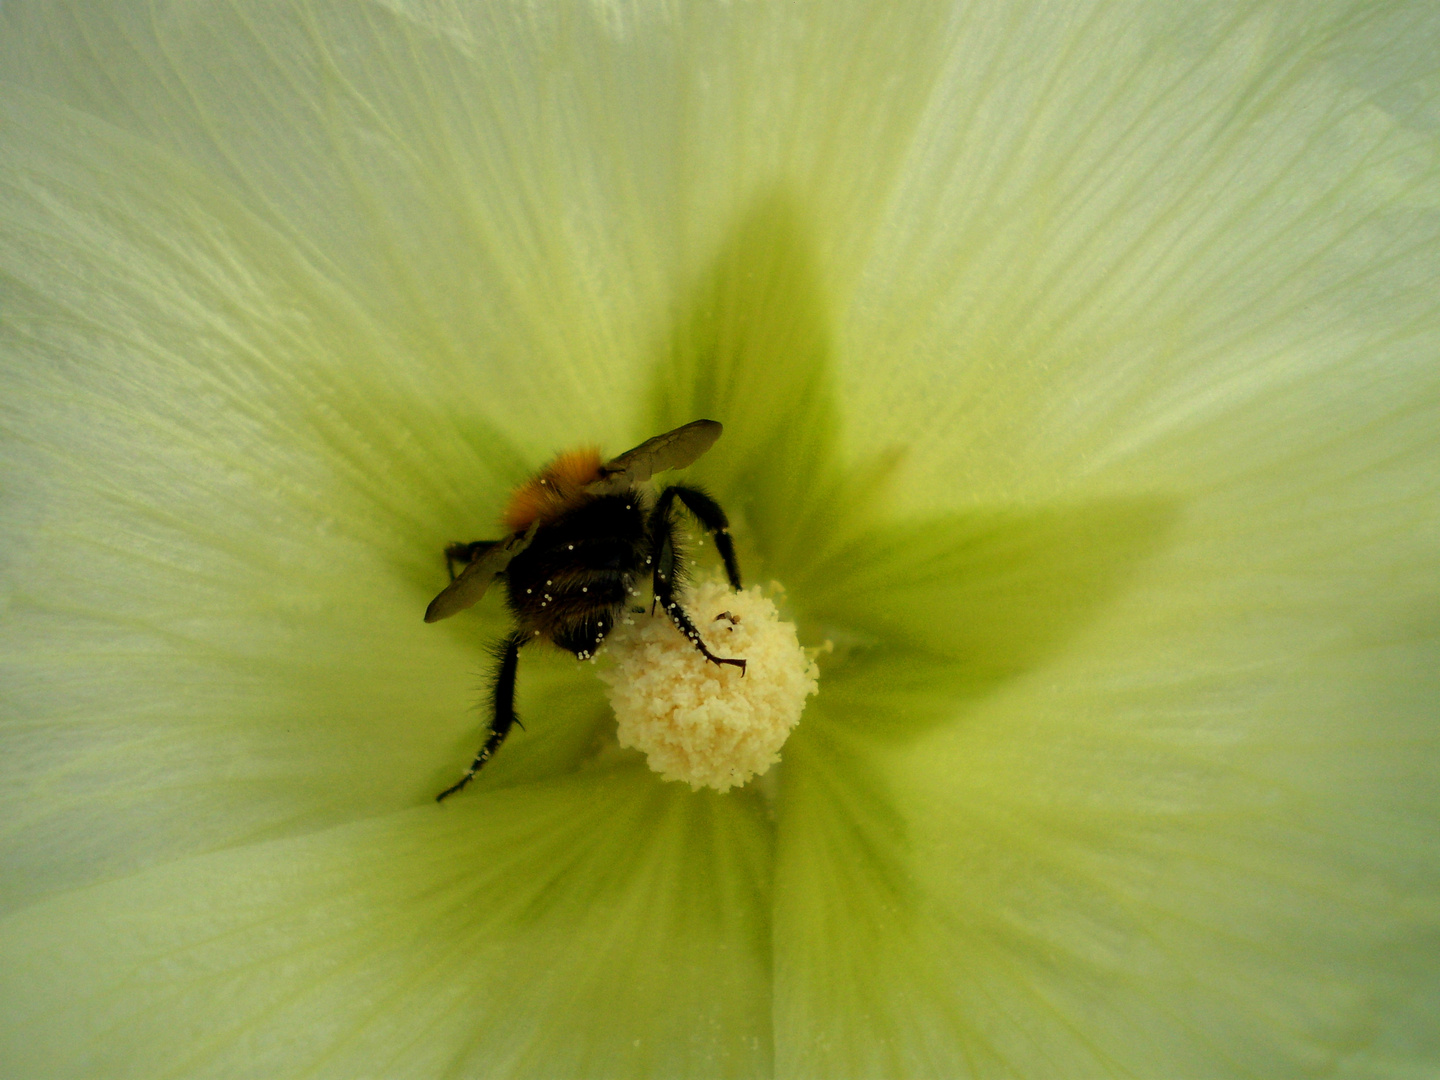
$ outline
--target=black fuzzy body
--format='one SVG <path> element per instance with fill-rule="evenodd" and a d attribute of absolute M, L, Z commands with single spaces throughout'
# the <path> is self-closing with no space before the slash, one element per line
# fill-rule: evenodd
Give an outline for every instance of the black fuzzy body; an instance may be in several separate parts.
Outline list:
<path fill-rule="evenodd" d="M 614 625 L 646 570 L 652 543 L 640 491 L 633 488 L 627 492 L 590 498 L 538 529 L 529 547 L 511 561 L 507 570 L 507 601 L 521 636 L 549 640 L 583 660 L 594 654 Z"/>

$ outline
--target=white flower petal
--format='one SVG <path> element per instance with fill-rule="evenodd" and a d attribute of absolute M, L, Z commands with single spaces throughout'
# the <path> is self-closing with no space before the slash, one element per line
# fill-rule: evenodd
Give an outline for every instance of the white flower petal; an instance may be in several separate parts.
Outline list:
<path fill-rule="evenodd" d="M 767 914 L 771 841 L 757 802 L 745 795 L 701 796 L 657 784 L 640 765 L 554 783 L 475 795 L 294 838 L 194 858 L 39 904 L 0 923 L 0 1047 L 16 1076 L 356 1077 L 665 1075 L 752 1076 L 765 1071 L 770 1054 Z"/>
<path fill-rule="evenodd" d="M 970 5 L 959 14 L 950 50 L 852 303 L 839 306 L 847 433 L 861 447 L 902 442 L 910 456 L 906 496 L 917 506 L 986 505 L 1147 486 L 1167 490 L 1212 485 L 1259 459 L 1322 447 L 1337 428 L 1362 430 L 1433 386 L 1440 304 L 1431 285 L 1440 233 L 1440 178 L 1433 65 L 1420 42 L 1436 40 L 1433 11 L 1419 4 L 1209 7 L 1079 2 L 1045 14 L 1022 5 Z"/>
<path fill-rule="evenodd" d="M 425 604 L 444 582 L 442 544 L 493 532 L 504 487 L 529 467 L 455 377 L 409 351 L 289 240 L 201 174 L 128 136 L 39 97 L 16 91 L 0 126 L 6 172 L 0 252 L 8 279 L 3 390 L 7 492 L 3 645 L 11 713 L 4 793 L 7 902 L 164 858 L 362 816 L 428 799 L 469 759 L 481 725 L 467 710 L 483 696 L 484 641 L 500 632 L 495 613 L 439 629 L 421 623 Z M 555 664 L 527 664 L 524 705 L 567 692 Z M 529 748 L 574 763 L 589 734 L 557 723 L 539 732 L 571 743 Z M 589 690 L 589 721 L 600 719 L 599 693 Z"/>

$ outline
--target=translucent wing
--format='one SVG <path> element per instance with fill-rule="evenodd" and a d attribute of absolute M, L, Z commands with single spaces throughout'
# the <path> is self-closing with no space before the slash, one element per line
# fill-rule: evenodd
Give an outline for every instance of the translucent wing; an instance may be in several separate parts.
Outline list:
<path fill-rule="evenodd" d="M 538 522 L 526 532 L 513 534 L 505 540 L 495 544 L 474 561 L 431 602 L 425 614 L 425 623 L 431 623 L 449 617 L 476 604 L 483 596 L 496 576 L 505 570 L 513 558 L 527 548 L 538 526 Z"/>
<path fill-rule="evenodd" d="M 687 466 L 704 454 L 720 436 L 723 430 L 722 423 L 710 420 L 698 420 L 654 437 L 606 463 L 601 470 L 602 478 L 587 487 L 592 492 L 615 491 L 647 480 L 656 473 Z"/>

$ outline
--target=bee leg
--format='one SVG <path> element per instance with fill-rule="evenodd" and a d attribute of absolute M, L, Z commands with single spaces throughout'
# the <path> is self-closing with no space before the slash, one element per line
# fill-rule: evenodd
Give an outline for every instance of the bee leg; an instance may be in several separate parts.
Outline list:
<path fill-rule="evenodd" d="M 459 781 L 436 796 L 436 801 L 440 802 L 464 788 L 500 747 L 513 724 L 519 723 L 514 708 L 514 698 L 519 648 L 529 639 L 517 631 L 503 640 L 498 651 L 500 663 L 495 675 L 492 692 L 493 717 L 487 737 L 468 769 Z"/>
<path fill-rule="evenodd" d="M 678 587 L 683 567 L 677 567 L 678 553 L 675 547 L 672 523 L 669 516 L 669 504 L 657 504 L 652 514 L 651 522 L 653 575 L 652 573 L 652 604 L 650 613 L 653 618 L 663 592 L 672 593 Z"/>
<path fill-rule="evenodd" d="M 447 546 L 444 550 L 449 576 L 452 582 L 456 579 L 455 563 L 459 563 L 462 568 L 478 559 L 488 550 L 501 541 L 476 541 L 469 543 L 454 543 Z"/>
<path fill-rule="evenodd" d="M 717 657 L 708 649 L 691 619 L 681 605 L 671 596 L 663 596 L 661 602 L 672 621 L 706 659 L 719 665 L 731 665 L 740 667 L 744 676 L 748 662 L 742 658 L 731 658 Z"/>
<path fill-rule="evenodd" d="M 675 590 L 683 572 L 682 559 L 674 544 L 672 535 L 673 525 L 668 515 L 668 502 L 662 497 L 651 517 L 652 556 L 655 566 L 653 581 L 654 602 L 659 604 L 677 627 L 706 659 L 719 665 L 727 664 L 740 667 L 743 675 L 746 671 L 747 661 L 743 659 L 717 657 L 708 649 L 693 622 L 675 597 Z"/>
<path fill-rule="evenodd" d="M 742 586 L 729 528 L 728 518 L 718 503 L 705 492 L 696 488 L 675 485 L 664 490 L 657 501 L 656 512 L 665 511 L 667 521 L 669 508 L 674 499 L 678 498 L 703 527 L 712 534 L 718 551 L 721 555 L 730 584 L 737 592 Z"/>

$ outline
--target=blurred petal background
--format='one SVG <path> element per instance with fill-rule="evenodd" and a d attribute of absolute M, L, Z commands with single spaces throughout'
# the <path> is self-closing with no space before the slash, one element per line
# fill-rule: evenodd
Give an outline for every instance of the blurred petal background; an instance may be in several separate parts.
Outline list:
<path fill-rule="evenodd" d="M 1 770 L 0 1060 L 13 1076 L 1432 1076 L 1440 1060 L 1440 735 L 1440 129 L 1439 18 L 1429 3 L 513 4 L 9 2 L 0 12 Z M 663 783 L 618 749 L 597 683 L 564 657 L 524 657 L 519 731 L 463 800 L 431 803 L 474 753 L 497 606 L 430 628 L 419 617 L 443 581 L 442 544 L 489 534 L 505 491 L 561 446 L 594 440 L 613 452 L 702 414 L 725 422 L 726 436 L 694 471 L 732 512 L 748 579 L 781 581 L 805 642 L 836 646 L 773 784 L 718 797 Z"/>

